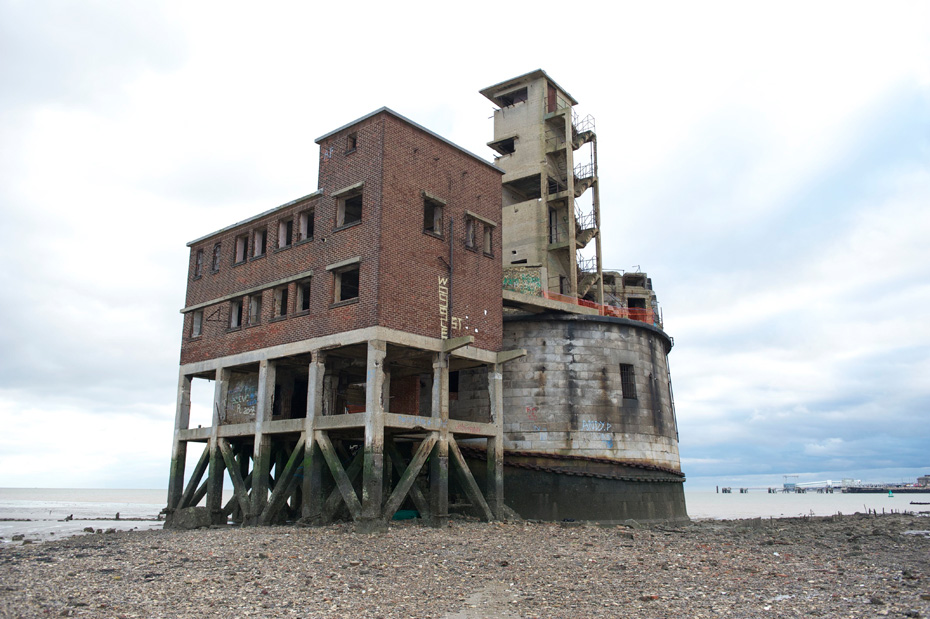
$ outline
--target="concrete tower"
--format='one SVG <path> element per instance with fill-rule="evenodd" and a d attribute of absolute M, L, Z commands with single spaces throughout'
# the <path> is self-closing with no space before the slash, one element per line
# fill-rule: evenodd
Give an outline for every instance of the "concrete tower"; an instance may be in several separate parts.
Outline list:
<path fill-rule="evenodd" d="M 594 117 L 579 118 L 574 111 L 575 99 L 540 69 L 480 90 L 482 94 L 498 106 L 494 113 L 494 139 L 488 145 L 498 153 L 495 164 L 504 170 L 502 222 L 504 263 L 516 277 L 538 278 L 543 291 L 552 297 L 589 298 L 603 304 L 602 288 L 594 285 L 601 281 L 600 219 Z M 594 242 L 593 256 L 584 259 L 579 252 Z"/>

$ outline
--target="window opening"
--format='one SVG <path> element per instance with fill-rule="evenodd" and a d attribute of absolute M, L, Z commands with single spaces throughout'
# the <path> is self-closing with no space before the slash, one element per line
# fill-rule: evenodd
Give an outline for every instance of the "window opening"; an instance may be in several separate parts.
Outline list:
<path fill-rule="evenodd" d="M 339 302 L 351 300 L 359 297 L 359 266 L 348 268 L 335 272 L 335 302 Z"/>
<path fill-rule="evenodd" d="M 202 335 L 203 314 L 203 310 L 197 310 L 192 313 L 192 322 L 191 337 L 197 337 Z"/>
<path fill-rule="evenodd" d="M 232 329 L 241 327 L 242 321 L 242 299 L 232 300 L 230 304 L 230 316 L 229 327 Z"/>
<path fill-rule="evenodd" d="M 527 100 L 528 96 L 528 92 L 527 88 L 524 88 L 499 96 L 498 99 L 499 104 L 503 107 L 508 107 Z"/>
<path fill-rule="evenodd" d="M 314 210 L 309 210 L 300 213 L 298 221 L 298 240 L 312 240 L 314 235 Z"/>
<path fill-rule="evenodd" d="M 549 243 L 556 243 L 559 241 L 558 220 L 557 209 L 549 209 Z"/>
<path fill-rule="evenodd" d="M 471 249 L 476 249 L 476 228 L 477 224 L 475 219 L 472 217 L 466 217 L 465 226 L 465 247 Z"/>
<path fill-rule="evenodd" d="M 211 269 L 213 273 L 218 272 L 220 263 L 221 249 L 221 243 L 215 243 L 213 250 L 212 262 Z"/>
<path fill-rule="evenodd" d="M 510 138 L 501 141 L 496 144 L 496 150 L 503 155 L 515 153 L 515 138 Z"/>
<path fill-rule="evenodd" d="M 346 154 L 350 153 L 356 150 L 357 146 L 357 133 L 352 133 L 347 136 L 346 149 Z"/>
<path fill-rule="evenodd" d="M 236 237 L 236 241 L 234 261 L 236 264 L 246 261 L 248 250 L 248 235 L 241 235 Z"/>
<path fill-rule="evenodd" d="M 311 280 L 307 279 L 297 283 L 297 306 L 295 311 L 309 311 L 310 307 L 310 298 Z"/>
<path fill-rule="evenodd" d="M 266 251 L 266 245 L 267 229 L 263 228 L 254 231 L 253 240 L 253 257 L 258 257 L 264 255 Z"/>
<path fill-rule="evenodd" d="M 293 220 L 283 220 L 279 222 L 278 231 L 278 247 L 283 248 L 288 247 L 292 244 Z"/>
<path fill-rule="evenodd" d="M 460 371 L 450 371 L 448 375 L 449 377 L 449 384 L 448 388 L 450 400 L 459 400 L 460 378 Z"/>
<path fill-rule="evenodd" d="M 286 316 L 287 312 L 288 298 L 288 288 L 285 286 L 275 290 L 274 299 L 275 299 L 274 314 L 277 317 Z"/>
<path fill-rule="evenodd" d="M 199 278 L 202 274 L 203 262 L 204 254 L 203 249 L 197 249 L 195 257 L 194 278 Z"/>
<path fill-rule="evenodd" d="M 362 193 L 356 194 L 339 200 L 337 219 L 337 227 L 340 227 L 361 221 L 362 211 Z"/>
<path fill-rule="evenodd" d="M 428 198 L 424 198 L 424 204 L 423 227 L 424 231 L 443 237 L 443 204 L 435 200 Z"/>
<path fill-rule="evenodd" d="M 250 296 L 249 309 L 249 325 L 256 325 L 260 323 L 262 306 L 262 297 L 260 293 L 255 295 Z"/>
<path fill-rule="evenodd" d="M 484 254 L 489 256 L 493 256 L 493 227 L 489 225 L 485 224 L 483 230 L 483 248 Z"/>
<path fill-rule="evenodd" d="M 634 367 L 630 364 L 620 364 L 621 382 L 622 397 L 625 399 L 636 399 Z"/>

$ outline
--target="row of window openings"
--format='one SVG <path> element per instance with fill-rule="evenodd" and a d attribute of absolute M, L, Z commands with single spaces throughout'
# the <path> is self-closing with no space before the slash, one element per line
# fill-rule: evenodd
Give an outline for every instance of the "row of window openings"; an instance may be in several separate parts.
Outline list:
<path fill-rule="evenodd" d="M 247 306 L 242 298 L 231 300 L 229 307 L 229 329 L 238 329 L 244 325 L 251 326 L 261 323 L 263 294 L 249 295 Z M 359 268 L 356 267 L 334 272 L 334 304 L 357 299 L 359 295 Z M 289 305 L 289 287 L 284 286 L 274 289 L 272 320 L 285 317 L 288 313 Z M 307 279 L 297 283 L 296 291 L 297 295 L 294 311 L 296 313 L 309 311 L 310 305 L 311 279 Z M 191 337 L 197 337 L 203 334 L 204 309 L 193 311 Z"/>
<path fill-rule="evenodd" d="M 314 211 L 306 211 L 299 214 L 297 220 L 297 241 L 312 241 L 314 233 Z M 294 219 L 289 219 L 278 222 L 278 248 L 283 249 L 291 246 L 294 241 Z M 252 243 L 252 257 L 256 258 L 265 255 L 267 248 L 267 228 L 261 228 L 251 231 Z M 249 244 L 249 234 L 243 234 L 235 238 L 233 264 L 239 264 L 245 262 L 248 256 Z M 216 273 L 220 269 L 222 244 L 218 242 L 213 247 L 211 270 Z M 204 256 L 204 249 L 198 249 L 196 253 L 194 276 L 196 278 L 202 275 Z"/>
<path fill-rule="evenodd" d="M 424 198 L 423 226 L 424 232 L 443 237 L 444 221 L 443 216 L 444 206 L 441 202 L 427 198 Z M 479 221 L 472 217 L 465 216 L 465 247 L 477 251 L 478 247 L 477 240 Z M 484 254 L 493 255 L 493 232 L 494 226 L 487 224 L 483 224 L 482 239 L 482 247 Z"/>

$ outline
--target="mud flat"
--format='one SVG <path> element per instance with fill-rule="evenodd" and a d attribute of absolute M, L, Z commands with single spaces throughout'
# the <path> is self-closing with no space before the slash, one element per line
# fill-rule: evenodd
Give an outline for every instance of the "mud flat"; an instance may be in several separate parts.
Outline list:
<path fill-rule="evenodd" d="M 703 521 L 683 525 L 598 527 L 566 523 L 480 523 L 457 520 L 440 530 L 400 522 L 378 537 L 356 534 L 351 525 L 310 528 L 285 527 L 116 532 L 0 548 L 0 616 L 5 617 L 412 617 L 458 618 L 523 617 L 930 617 L 930 517 L 895 515 L 773 520 Z"/>

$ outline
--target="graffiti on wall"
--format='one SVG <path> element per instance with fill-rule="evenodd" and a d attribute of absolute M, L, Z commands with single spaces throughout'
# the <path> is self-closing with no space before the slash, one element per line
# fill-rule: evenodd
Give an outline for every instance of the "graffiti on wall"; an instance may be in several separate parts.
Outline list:
<path fill-rule="evenodd" d="M 239 423 L 255 420 L 257 407 L 258 373 L 245 374 L 241 373 L 233 373 L 230 377 L 226 403 L 226 422 Z"/>
<path fill-rule="evenodd" d="M 503 287 L 504 289 L 530 295 L 538 296 L 542 294 L 541 274 L 539 267 L 505 267 L 503 274 Z"/>
<path fill-rule="evenodd" d="M 449 277 L 438 276 L 439 313 L 440 321 L 441 339 L 448 339 L 450 330 L 457 331 L 462 329 L 462 320 L 458 317 L 450 316 L 449 307 Z"/>

